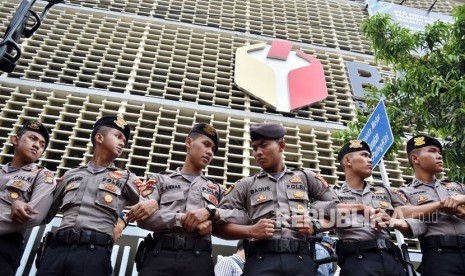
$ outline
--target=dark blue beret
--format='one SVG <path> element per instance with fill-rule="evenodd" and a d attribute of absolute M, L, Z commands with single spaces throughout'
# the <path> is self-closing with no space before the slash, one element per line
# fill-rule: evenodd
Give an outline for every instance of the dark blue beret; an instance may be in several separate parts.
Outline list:
<path fill-rule="evenodd" d="M 93 145 L 95 142 L 95 136 L 100 127 L 104 126 L 107 127 L 113 128 L 119 130 L 125 136 L 126 140 L 126 145 L 129 140 L 130 134 L 130 129 L 126 121 L 122 118 L 118 116 L 106 116 L 101 118 L 94 124 L 92 133 L 91 138 Z"/>
<path fill-rule="evenodd" d="M 44 137 L 45 143 L 45 147 L 46 149 L 49 143 L 49 133 L 47 129 L 44 125 L 37 121 L 26 121 L 23 125 L 19 131 L 19 132 L 26 131 L 31 131 L 35 132 L 39 134 Z"/>
<path fill-rule="evenodd" d="M 339 152 L 337 159 L 340 162 L 346 154 L 353 152 L 362 151 L 368 151 L 371 155 L 371 151 L 369 146 L 365 141 L 359 140 L 351 140 L 343 146 Z"/>
<path fill-rule="evenodd" d="M 286 133 L 286 129 L 279 124 L 273 123 L 262 123 L 260 124 L 255 124 L 250 127 L 250 133 L 252 142 L 255 141 L 263 139 L 270 140 L 278 139 L 283 138 Z"/>
<path fill-rule="evenodd" d="M 212 140 L 214 142 L 215 146 L 215 154 L 218 149 L 219 145 L 219 138 L 217 132 L 215 128 L 209 124 L 203 123 L 199 123 L 195 125 L 194 126 L 189 133 L 198 133 L 206 136 Z"/>
<path fill-rule="evenodd" d="M 435 138 L 431 136 L 422 134 L 417 134 L 407 141 L 406 148 L 407 155 L 409 156 L 412 150 L 432 145 L 438 147 L 442 153 L 443 148 L 441 143 Z"/>

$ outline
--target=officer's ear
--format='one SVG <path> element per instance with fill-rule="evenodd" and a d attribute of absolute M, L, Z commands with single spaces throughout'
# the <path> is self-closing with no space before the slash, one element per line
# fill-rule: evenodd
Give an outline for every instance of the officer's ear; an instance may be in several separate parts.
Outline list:
<path fill-rule="evenodd" d="M 416 164 L 419 164 L 420 162 L 419 157 L 421 150 L 422 149 L 414 149 L 410 154 L 409 159 L 410 163 L 412 166 Z"/>
<path fill-rule="evenodd" d="M 281 152 L 283 152 L 285 148 L 286 144 L 285 140 L 286 139 L 282 138 L 278 140 L 279 150 Z"/>
<path fill-rule="evenodd" d="M 420 163 L 419 159 L 419 155 L 416 153 L 411 153 L 410 157 L 410 161 L 413 167 L 414 164 L 418 164 Z"/>
<path fill-rule="evenodd" d="M 193 139 L 192 138 L 188 136 L 185 141 L 186 148 L 189 149 L 191 148 L 193 141 Z"/>
<path fill-rule="evenodd" d="M 15 147 L 16 146 L 19 144 L 20 137 L 19 136 L 15 134 L 15 135 L 12 136 L 12 143 Z"/>
<path fill-rule="evenodd" d="M 341 161 L 342 167 L 343 168 L 350 168 L 352 166 L 351 161 L 350 153 L 348 154 L 346 154 Z"/>
<path fill-rule="evenodd" d="M 96 144 L 99 144 L 103 143 L 104 137 L 104 136 L 99 130 L 95 135 L 95 140 Z"/>

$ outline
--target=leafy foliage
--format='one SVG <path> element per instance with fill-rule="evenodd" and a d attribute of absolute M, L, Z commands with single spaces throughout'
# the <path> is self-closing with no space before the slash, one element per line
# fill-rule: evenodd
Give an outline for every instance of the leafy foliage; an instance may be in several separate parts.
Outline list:
<path fill-rule="evenodd" d="M 368 109 L 373 109 L 382 95 L 386 100 L 387 111 L 395 138 L 395 145 L 390 149 L 390 153 L 397 152 L 406 133 L 413 133 L 426 132 L 445 141 L 443 157 L 445 166 L 449 168 L 448 175 L 450 179 L 465 182 L 465 4 L 452 11 L 455 20 L 452 24 L 436 21 L 433 25 L 428 25 L 424 31 L 414 33 L 392 21 L 388 16 L 378 14 L 365 20 L 362 26 L 362 32 L 372 43 L 376 59 L 392 66 L 397 75 L 396 80 L 387 80 L 384 88 L 378 91 L 372 90 L 373 94 L 367 102 Z M 346 130 L 336 136 L 343 139 L 347 137 L 356 137 L 367 120 L 367 116 L 361 111 L 356 121 L 349 123 Z"/>

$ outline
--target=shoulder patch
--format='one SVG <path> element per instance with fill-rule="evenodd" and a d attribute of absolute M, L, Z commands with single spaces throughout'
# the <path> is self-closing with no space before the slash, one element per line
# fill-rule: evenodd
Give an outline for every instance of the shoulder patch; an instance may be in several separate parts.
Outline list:
<path fill-rule="evenodd" d="M 145 187 L 147 188 L 151 188 L 158 183 L 158 179 L 154 177 L 150 178 L 150 179 L 146 181 Z"/>
<path fill-rule="evenodd" d="M 140 194 L 144 197 L 146 197 L 153 193 L 154 189 L 153 187 L 147 187 L 141 191 L 140 190 Z"/>
<path fill-rule="evenodd" d="M 145 186 L 143 182 L 143 181 L 136 177 L 133 182 L 133 183 L 137 188 L 140 194 L 143 190 L 144 190 Z"/>
<path fill-rule="evenodd" d="M 234 189 L 235 185 L 236 184 L 230 184 L 226 191 L 225 192 L 224 196 L 225 194 L 225 196 L 229 194 Z"/>
<path fill-rule="evenodd" d="M 402 202 L 407 203 L 408 201 L 406 197 L 399 189 L 395 188 L 391 190 L 393 191 L 392 192 L 398 196 Z"/>
<path fill-rule="evenodd" d="M 316 178 L 322 182 L 323 186 L 325 189 L 329 189 L 330 186 L 329 185 L 326 181 L 320 174 L 316 174 L 315 177 Z"/>

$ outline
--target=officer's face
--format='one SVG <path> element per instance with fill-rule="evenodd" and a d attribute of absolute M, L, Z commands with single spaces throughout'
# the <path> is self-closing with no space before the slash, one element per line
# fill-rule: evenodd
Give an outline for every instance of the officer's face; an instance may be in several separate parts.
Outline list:
<path fill-rule="evenodd" d="M 442 156 L 441 152 L 439 148 L 435 146 L 427 146 L 416 150 L 415 149 L 416 153 L 412 154 L 411 158 L 412 162 L 424 170 L 428 172 L 439 173 L 443 171 L 443 163 Z"/>
<path fill-rule="evenodd" d="M 358 175 L 363 178 L 365 178 L 369 177 L 372 173 L 372 162 L 371 155 L 368 151 L 362 150 L 364 151 L 358 151 L 347 154 L 345 157 L 347 157 L 345 167 L 349 168 L 352 170 Z"/>
<path fill-rule="evenodd" d="M 186 141 L 186 146 L 188 150 L 187 153 L 188 153 L 190 162 L 193 162 L 195 167 L 203 169 L 209 165 L 213 157 L 215 149 L 215 143 L 211 139 L 204 135 L 199 135 L 194 138 L 188 137 Z"/>
<path fill-rule="evenodd" d="M 106 127 L 102 127 L 96 135 L 96 143 L 103 149 L 113 155 L 113 159 L 118 157 L 122 154 L 124 147 L 126 143 L 126 139 L 123 133 L 117 129 Z"/>
<path fill-rule="evenodd" d="M 253 155 L 256 161 L 261 168 L 266 171 L 271 173 L 278 172 L 281 164 L 282 152 L 284 151 L 285 145 L 284 139 L 276 140 L 265 140 L 263 139 L 252 142 Z"/>
<path fill-rule="evenodd" d="M 31 163 L 37 161 L 44 151 L 46 142 L 42 135 L 32 131 L 27 131 L 20 136 L 22 137 L 13 136 L 13 143 L 15 147 L 15 155 L 20 156 L 27 163 Z"/>

